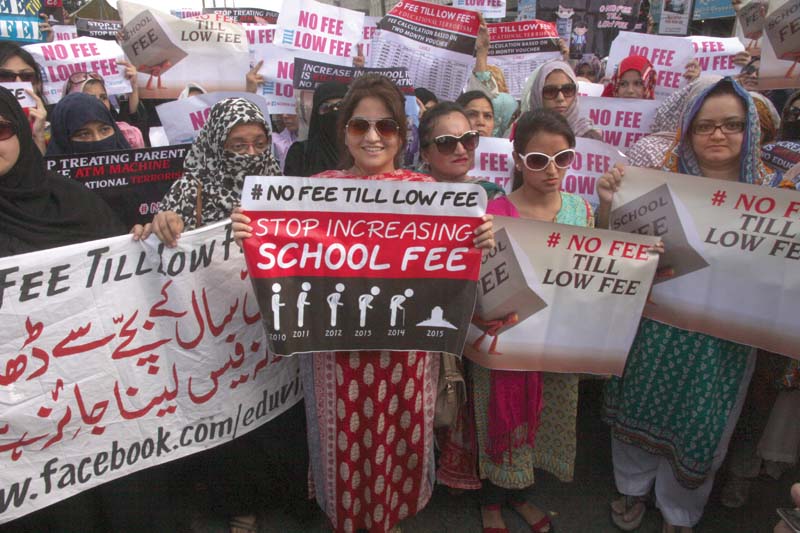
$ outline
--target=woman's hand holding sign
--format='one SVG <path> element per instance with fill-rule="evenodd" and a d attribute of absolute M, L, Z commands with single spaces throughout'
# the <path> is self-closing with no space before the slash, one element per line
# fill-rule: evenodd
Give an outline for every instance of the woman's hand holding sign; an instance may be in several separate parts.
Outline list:
<path fill-rule="evenodd" d="M 597 186 L 597 191 L 600 203 L 597 213 L 597 220 L 596 227 L 605 229 L 609 229 L 609 216 L 614 195 L 618 190 L 621 184 L 625 171 L 624 166 L 618 163 L 599 178 Z"/>

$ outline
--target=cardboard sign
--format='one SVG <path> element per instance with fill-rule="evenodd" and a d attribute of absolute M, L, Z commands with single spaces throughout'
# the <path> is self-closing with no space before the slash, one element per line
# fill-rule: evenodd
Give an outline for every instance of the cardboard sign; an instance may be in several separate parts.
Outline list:
<path fill-rule="evenodd" d="M 118 33 L 122 30 L 122 25 L 121 21 L 101 20 L 78 18 L 76 20 L 76 31 L 78 36 L 82 36 L 93 37 L 107 40 L 116 41 Z"/>
<path fill-rule="evenodd" d="M 690 20 L 692 9 L 693 0 L 670 0 L 661 10 L 658 26 L 658 33 L 662 35 L 687 35 L 688 33 Z"/>
<path fill-rule="evenodd" d="M 485 18 L 492 19 L 501 19 L 506 17 L 506 0 L 455 0 L 453 3 L 453 7 L 474 11 L 482 13 Z"/>
<path fill-rule="evenodd" d="M 3 404 L 3 435 L 0 491 L 9 499 L 0 512 L 0 522 L 4 523 L 111 480 L 226 443 L 264 424 L 302 399 L 296 360 L 270 356 L 246 267 L 228 224 L 223 222 L 182 234 L 178 248 L 167 249 L 153 236 L 146 242 L 134 242 L 128 235 L 0 259 L 0 344 L 14 349 L 3 354 L 0 399 Z"/>
<path fill-rule="evenodd" d="M 0 40 L 5 40 L 14 41 L 20 43 L 33 43 L 41 41 L 42 37 L 39 28 L 39 24 L 41 20 L 38 15 L 41 7 L 41 3 L 34 0 L 5 0 L 0 5 Z"/>
<path fill-rule="evenodd" d="M 496 216 L 494 220 L 496 248 L 484 258 L 478 285 L 478 303 L 464 354 L 473 361 L 488 368 L 511 370 L 538 370 L 552 372 L 580 372 L 621 375 L 630 346 L 636 333 L 641 314 L 658 261 L 658 256 L 648 253 L 648 248 L 657 242 L 655 238 L 572 226 Z"/>
<path fill-rule="evenodd" d="M 800 0 L 779 0 L 770 3 L 769 12 L 764 25 L 766 36 L 762 44 L 762 52 L 758 83 L 759 89 L 779 89 L 800 87 L 800 68 L 798 64 L 800 60 Z"/>
<path fill-rule="evenodd" d="M 159 210 L 159 203 L 169 190 L 172 184 L 183 176 L 183 162 L 190 145 L 184 145 L 161 148 L 147 148 L 119 151 L 94 153 L 77 155 L 49 156 L 45 158 L 47 168 L 64 176 L 79 181 L 106 201 L 126 227 L 148 223 Z"/>
<path fill-rule="evenodd" d="M 513 145 L 509 138 L 481 137 L 475 153 L 475 160 L 473 168 L 469 172 L 469 176 L 476 178 L 482 178 L 501 186 L 508 193 L 512 192 L 514 172 Z"/>
<path fill-rule="evenodd" d="M 175 99 L 190 82 L 198 83 L 208 91 L 238 91 L 244 89 L 245 76 L 249 69 L 249 49 L 244 27 L 231 21 L 222 15 L 200 15 L 191 19 L 179 19 L 163 12 L 124 0 L 120 0 L 118 4 L 124 26 L 122 34 L 121 44 L 130 61 L 139 69 L 138 81 L 141 98 Z"/>
<path fill-rule="evenodd" d="M 552 23 L 536 20 L 523 22 L 512 22 L 493 24 L 488 24 L 490 38 L 489 59 L 490 63 L 499 67 L 503 70 L 510 94 L 517 99 L 521 98 L 527 78 L 538 66 L 547 61 L 561 57 L 556 28 Z"/>
<path fill-rule="evenodd" d="M 214 104 L 226 98 L 244 98 L 258 105 L 266 118 L 272 112 L 264 98 L 252 93 L 242 92 L 212 92 L 170 102 L 156 106 L 156 110 L 170 144 L 178 144 L 191 143 L 203 127 Z"/>
<path fill-rule="evenodd" d="M 702 36 L 690 36 L 695 52 L 695 56 L 699 63 L 704 74 L 716 74 L 724 77 L 729 76 L 737 76 L 741 71 L 741 67 L 734 64 L 733 61 L 737 53 L 744 51 L 744 46 L 738 38 L 721 38 Z"/>
<path fill-rule="evenodd" d="M 752 0 L 741 7 L 737 15 L 737 20 L 740 24 L 744 35 L 747 39 L 754 40 L 761 38 L 763 30 L 766 13 L 769 0 Z"/>
<path fill-rule="evenodd" d="M 561 190 L 579 195 L 589 202 L 594 211 L 599 206 L 599 198 L 597 192 L 597 182 L 601 176 L 617 163 L 626 164 L 628 159 L 615 147 L 597 140 L 578 137 L 576 141 L 576 155 L 571 166 L 567 171 L 561 185 Z"/>
<path fill-rule="evenodd" d="M 606 76 L 612 77 L 616 68 L 622 60 L 630 55 L 640 55 L 646 57 L 653 65 L 656 72 L 656 98 L 662 99 L 687 84 L 683 75 L 687 65 L 694 56 L 694 49 L 691 42 L 685 38 L 627 32 L 620 32 L 618 36 L 612 43 L 606 70 Z"/>
<path fill-rule="evenodd" d="M 338 179 L 248 176 L 244 182 L 242 207 L 253 222 L 254 235 L 243 244 L 272 352 L 283 355 L 334 350 L 416 350 L 445 352 L 460 356 L 475 300 L 475 286 L 480 268 L 481 253 L 471 244 L 486 207 L 486 194 L 479 185 Z"/>
<path fill-rule="evenodd" d="M 585 97 L 580 99 L 580 110 L 581 114 L 591 120 L 595 127 L 602 132 L 604 141 L 613 146 L 626 150 L 642 137 L 650 134 L 651 126 L 660 103 L 656 100 L 650 100 L 623 98 L 591 97 Z"/>
<path fill-rule="evenodd" d="M 33 97 L 29 95 L 27 91 L 33 91 L 32 83 L 28 82 L 2 82 L 0 85 L 13 93 L 16 97 L 21 107 L 26 108 L 36 107 L 36 102 Z"/>
<path fill-rule="evenodd" d="M 294 2 L 287 2 L 283 5 L 277 24 L 275 43 L 283 47 L 340 57 L 351 58 L 356 55 L 355 44 L 363 37 L 364 19 L 363 13 L 310 0 L 301 0 Z"/>
<path fill-rule="evenodd" d="M 403 67 L 407 69 L 414 86 L 428 88 L 441 99 L 455 100 L 465 86 L 474 65 L 474 53 L 479 24 L 477 12 L 412 0 L 402 0 L 378 23 L 378 30 L 373 39 L 368 66 L 375 68 Z"/>
<path fill-rule="evenodd" d="M 130 83 L 124 76 L 124 68 L 118 65 L 116 61 L 125 59 L 125 55 L 118 43 L 89 37 L 80 37 L 68 41 L 28 45 L 24 47 L 34 58 L 41 68 L 44 83 L 43 92 L 48 103 L 56 103 L 61 99 L 64 86 L 71 75 L 77 72 L 96 72 L 103 76 L 107 94 L 128 94 L 132 91 Z"/>
<path fill-rule="evenodd" d="M 619 191 L 615 196 L 611 216 L 611 229 L 659 236 L 664 242 L 666 251 L 659 264 L 659 268 L 668 270 L 671 276 L 660 280 L 653 290 L 651 300 L 645 308 L 645 316 L 684 329 L 696 331 L 792 357 L 800 357 L 800 331 L 795 326 L 800 307 L 800 194 L 794 191 L 629 167 Z"/>
<path fill-rule="evenodd" d="M 70 40 L 74 39 L 78 37 L 77 29 L 75 25 L 51 25 L 54 33 L 54 41 L 59 41 Z"/>

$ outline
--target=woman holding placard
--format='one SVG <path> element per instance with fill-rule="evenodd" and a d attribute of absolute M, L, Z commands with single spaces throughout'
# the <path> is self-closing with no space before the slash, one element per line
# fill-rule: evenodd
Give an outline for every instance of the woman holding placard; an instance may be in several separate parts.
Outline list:
<path fill-rule="evenodd" d="M 656 81 L 656 72 L 648 59 L 642 56 L 629 56 L 621 61 L 611 81 L 604 89 L 602 96 L 609 97 L 644 99 L 654 100 Z"/>
<path fill-rule="evenodd" d="M 33 91 L 28 93 L 37 103 L 36 108 L 30 108 L 28 112 L 35 143 L 41 152 L 45 152 L 47 142 L 46 135 L 46 125 L 47 113 L 42 92 L 43 84 L 40 68 L 29 52 L 14 42 L 4 41 L 0 43 L 0 82 L 31 82 Z"/>
<path fill-rule="evenodd" d="M 643 319 L 631 349 L 622 378 L 612 378 L 607 384 L 604 403 L 604 419 L 611 425 L 614 471 L 618 489 L 623 496 L 611 503 L 612 521 L 624 530 L 634 530 L 641 525 L 649 492 L 654 488 L 656 502 L 664 518 L 664 531 L 690 531 L 700 519 L 711 490 L 715 474 L 722 463 L 746 394 L 755 360 L 752 348 L 706 335 L 687 331 Z M 757 111 L 751 96 L 736 82 L 725 79 L 707 87 L 697 86 L 688 99 L 675 142 L 664 163 L 664 170 L 697 176 L 758 184 L 769 184 L 770 175 L 759 157 L 761 132 Z M 607 228 L 611 203 L 625 171 L 619 165 L 603 176 L 597 185 L 601 203 L 598 212 L 599 224 Z"/>
<path fill-rule="evenodd" d="M 320 506 L 330 519 L 336 531 L 368 530 L 372 532 L 392 531 L 399 521 L 415 515 L 426 505 L 433 491 L 434 471 L 433 425 L 436 384 L 439 371 L 439 356 L 428 352 L 361 351 L 357 352 L 322 352 L 307 356 L 299 356 L 307 417 L 313 491 Z M 341 169 L 322 172 L 314 177 L 397 181 L 432 182 L 431 177 L 400 168 L 406 141 L 407 123 L 402 92 L 386 77 L 368 74 L 355 80 L 339 106 L 339 130 L 344 137 Z M 475 246 L 492 249 L 491 217 L 487 215 L 484 223 L 475 230 Z M 236 212 L 232 218 L 236 239 L 251 237 L 250 218 Z"/>
<path fill-rule="evenodd" d="M 602 134 L 595 129 L 589 119 L 581 116 L 579 108 L 579 96 L 577 92 L 577 80 L 569 64 L 560 60 L 550 60 L 539 66 L 530 76 L 526 82 L 521 102 L 521 108 L 522 112 L 539 109 L 547 109 L 555 111 L 564 116 L 576 136 L 602 140 Z"/>

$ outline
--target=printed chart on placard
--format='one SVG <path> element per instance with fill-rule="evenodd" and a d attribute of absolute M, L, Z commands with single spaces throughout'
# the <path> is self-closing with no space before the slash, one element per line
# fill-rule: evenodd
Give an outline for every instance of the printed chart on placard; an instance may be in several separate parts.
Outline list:
<path fill-rule="evenodd" d="M 429 89 L 441 99 L 455 100 L 462 91 L 468 80 L 474 61 L 465 62 L 461 57 L 463 54 L 454 53 L 428 46 L 385 31 L 378 30 L 372 44 L 370 62 L 370 67 L 406 67 L 415 87 L 423 87 Z"/>
<path fill-rule="evenodd" d="M 561 55 L 557 52 L 546 52 L 544 53 L 536 53 L 530 54 L 526 57 L 521 55 L 497 56 L 490 57 L 489 62 L 497 66 L 502 69 L 505 75 L 509 92 L 513 97 L 517 99 L 521 98 L 527 78 L 541 64 L 551 59 L 557 59 Z"/>

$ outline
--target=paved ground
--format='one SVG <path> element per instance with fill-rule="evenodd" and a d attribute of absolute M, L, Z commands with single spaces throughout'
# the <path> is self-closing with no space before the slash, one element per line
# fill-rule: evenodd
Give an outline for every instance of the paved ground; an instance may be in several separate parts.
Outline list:
<path fill-rule="evenodd" d="M 191 478 L 193 472 L 207 471 L 201 462 L 190 467 L 143 471 L 134 488 L 108 484 L 105 492 L 88 502 L 85 494 L 61 503 L 57 519 L 10 523 L 0 527 L 0 532 L 51 531 L 102 532 L 120 530 L 107 524 L 114 519 L 129 526 L 125 531 L 196 533 L 224 533 L 228 531 L 226 521 L 211 502 L 215 487 L 192 491 L 175 489 L 198 485 Z M 545 473 L 539 474 L 536 486 L 530 492 L 531 501 L 552 512 L 558 533 L 602 533 L 618 531 L 611 525 L 608 514 L 608 503 L 614 494 L 608 428 L 599 420 L 602 381 L 582 382 L 578 429 L 578 453 L 574 483 L 562 483 Z M 271 452 L 280 455 L 279 464 L 263 470 L 264 475 L 272 480 L 278 475 L 284 481 L 267 485 L 260 520 L 260 532 L 301 533 L 327 532 L 326 520 L 315 504 L 302 497 L 306 481 L 304 452 L 292 443 L 302 442 L 302 431 L 281 417 L 270 425 L 277 440 L 269 444 Z M 753 486 L 750 502 L 735 511 L 720 505 L 718 494 L 722 479 L 718 479 L 704 518 L 695 531 L 702 533 L 770 533 L 777 521 L 775 507 L 788 505 L 788 490 L 792 482 L 800 480 L 800 468 L 786 474 L 780 481 L 757 480 Z M 481 531 L 479 509 L 474 494 L 452 495 L 438 486 L 432 500 L 420 514 L 402 523 L 403 533 L 477 533 Z M 641 533 L 656 533 L 660 531 L 660 514 L 653 509 L 648 511 Z M 527 531 L 523 521 L 510 510 L 504 516 L 511 532 Z M 163 499 L 144 507 L 136 507 L 134 502 L 143 500 L 136 495 L 150 491 L 163 495 Z M 132 527 L 137 517 L 150 517 L 157 525 Z M 165 484 L 170 490 L 160 490 Z"/>

